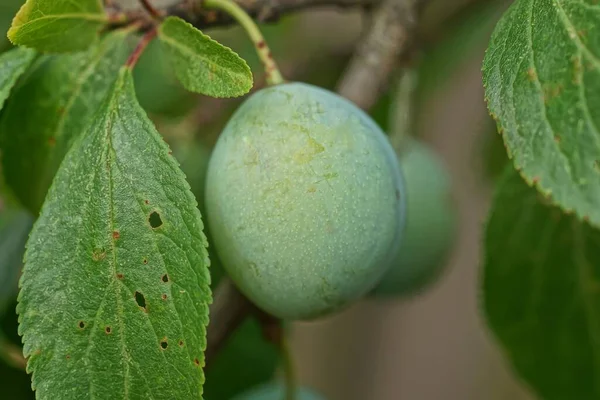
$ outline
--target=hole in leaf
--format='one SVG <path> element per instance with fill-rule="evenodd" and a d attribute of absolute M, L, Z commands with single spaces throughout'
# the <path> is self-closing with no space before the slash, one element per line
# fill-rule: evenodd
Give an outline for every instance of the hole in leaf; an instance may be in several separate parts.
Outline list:
<path fill-rule="evenodd" d="M 80 329 L 84 329 L 85 327 L 85 322 L 83 321 L 79 321 L 78 326 Z"/>
<path fill-rule="evenodd" d="M 135 293 L 135 299 L 139 307 L 146 309 L 146 302 L 145 298 L 143 294 L 137 291 Z"/>
<path fill-rule="evenodd" d="M 111 334 L 112 330 L 113 329 L 109 326 L 106 326 L 105 329 L 106 334 Z"/>
<path fill-rule="evenodd" d="M 167 349 L 168 345 L 167 339 L 166 337 L 161 340 L 160 345 L 163 350 L 166 349 Z"/>
<path fill-rule="evenodd" d="M 163 300 L 167 300 L 168 297 L 167 294 L 162 294 L 162 296 L 161 296 Z"/>
<path fill-rule="evenodd" d="M 151 213 L 149 217 L 149 222 L 152 228 L 155 229 L 160 227 L 161 225 L 162 227 L 163 222 L 158 212 L 155 211 Z"/>
<path fill-rule="evenodd" d="M 148 262 L 147 258 L 144 258 L 143 261 L 144 264 L 148 264 Z"/>
<path fill-rule="evenodd" d="M 163 274 L 165 275 L 162 275 L 161 280 L 162 278 L 162 281 L 166 283 L 169 282 L 169 278 L 167 274 Z"/>

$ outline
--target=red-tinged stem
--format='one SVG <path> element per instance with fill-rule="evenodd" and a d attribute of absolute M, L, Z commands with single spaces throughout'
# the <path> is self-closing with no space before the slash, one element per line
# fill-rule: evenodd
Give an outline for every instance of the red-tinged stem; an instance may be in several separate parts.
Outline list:
<path fill-rule="evenodd" d="M 142 54 L 150 42 L 156 37 L 157 33 L 157 28 L 153 27 L 152 29 L 143 35 L 138 44 L 132 53 L 129 57 L 125 65 L 127 67 L 130 69 L 133 69 Z"/>
<path fill-rule="evenodd" d="M 139 0 L 142 6 L 153 18 L 157 20 L 161 20 L 162 19 L 162 15 L 150 2 L 150 0 Z"/>

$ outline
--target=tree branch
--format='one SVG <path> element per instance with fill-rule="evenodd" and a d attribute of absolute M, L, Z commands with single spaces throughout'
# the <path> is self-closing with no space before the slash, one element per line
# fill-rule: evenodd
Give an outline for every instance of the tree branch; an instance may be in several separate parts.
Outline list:
<path fill-rule="evenodd" d="M 426 0 L 384 0 L 380 7 L 374 12 L 372 25 L 369 31 L 360 42 L 355 53 L 338 85 L 338 92 L 365 110 L 373 106 L 387 85 L 392 72 L 396 67 L 401 55 L 408 50 L 414 37 L 417 25 L 418 8 L 423 6 Z"/>
<path fill-rule="evenodd" d="M 278 20 L 281 16 L 302 10 L 331 7 L 343 9 L 357 7 L 370 8 L 379 4 L 382 0 L 236 0 L 237 4 L 241 6 L 250 16 L 260 22 L 272 22 Z M 229 25 L 235 22 L 229 15 L 219 11 L 203 9 L 201 0 L 181 0 L 176 4 L 156 11 L 165 16 L 170 15 L 180 17 L 201 29 L 211 27 Z M 153 25 L 153 21 L 147 11 L 140 7 L 125 12 L 126 19 L 114 25 L 118 26 L 136 21 L 143 22 L 141 30 L 148 30 Z"/>

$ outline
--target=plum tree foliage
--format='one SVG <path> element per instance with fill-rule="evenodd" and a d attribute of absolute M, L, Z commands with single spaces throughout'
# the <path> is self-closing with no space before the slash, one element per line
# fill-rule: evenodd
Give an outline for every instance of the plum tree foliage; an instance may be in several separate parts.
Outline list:
<path fill-rule="evenodd" d="M 189 1 L 157 12 L 149 1 L 139 1 L 146 13 L 126 11 L 113 2 L 97 0 L 3 0 L 0 4 L 0 26 L 9 41 L 0 40 L 0 313 L 2 330 L 11 316 L 22 342 L 0 333 L 0 381 L 19 375 L 27 384 L 24 390 L 3 384 L 7 398 L 92 399 L 324 400 L 323 396 L 296 383 L 284 322 L 315 320 L 339 312 L 364 298 L 398 300 L 414 292 L 427 293 L 440 278 L 459 231 L 454 182 L 440 157 L 424 141 L 403 133 L 402 147 L 394 148 L 384 125 L 376 123 L 382 109 L 413 115 L 412 98 L 400 110 L 384 101 L 366 111 L 324 86 L 283 79 L 267 43 L 250 15 L 264 16 L 251 1 L 207 0 L 193 7 Z M 600 74 L 600 5 L 598 1 L 550 0 L 514 0 L 496 25 L 483 62 L 484 96 L 510 159 L 496 187 L 482 239 L 481 314 L 515 372 L 544 400 L 600 400 L 600 258 Z M 264 68 L 266 87 L 259 87 L 246 59 L 196 27 L 230 21 L 224 14 L 243 27 Z M 488 24 L 502 2 L 493 0 L 472 16 L 454 41 L 464 57 L 465 37 L 483 34 L 470 26 L 483 14 Z M 226 104 L 236 105 L 217 125 L 218 137 L 195 137 L 209 130 L 206 114 L 219 114 Z M 386 49 L 360 46 L 355 59 L 372 68 L 386 59 L 371 53 Z M 305 7 L 302 0 L 290 5 L 278 1 L 277 9 Z M 420 67 L 416 59 L 398 66 L 398 71 Z M 206 107 L 206 97 L 220 98 L 217 108 Z M 438 86 L 439 79 L 418 87 Z"/>

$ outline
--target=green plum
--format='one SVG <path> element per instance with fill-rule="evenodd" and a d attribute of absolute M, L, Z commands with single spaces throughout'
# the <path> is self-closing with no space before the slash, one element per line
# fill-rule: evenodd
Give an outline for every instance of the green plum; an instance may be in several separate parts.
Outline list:
<path fill-rule="evenodd" d="M 404 224 L 405 197 L 402 174 L 394 152 L 386 136 L 367 114 L 345 99 L 325 89 L 302 83 L 285 83 L 263 89 L 250 96 L 233 115 L 219 138 L 209 161 L 206 192 L 207 219 L 215 248 L 228 274 L 243 293 L 261 309 L 279 318 L 294 320 L 311 320 L 339 310 L 372 290 L 387 270 L 395 256 Z"/>
<path fill-rule="evenodd" d="M 372 293 L 375 297 L 382 297 L 413 294 L 423 290 L 436 281 L 446 264 L 445 259 L 453 243 L 457 227 L 457 211 L 452 200 L 452 189 L 451 180 L 444 165 L 434 152 L 424 144 L 409 138 L 399 158 L 405 181 L 407 197 L 407 209 L 406 226 L 395 262 Z"/>
<path fill-rule="evenodd" d="M 268 383 L 256 387 L 240 395 L 231 400 L 285 400 L 285 388 L 283 384 L 277 383 Z M 324 400 L 326 399 L 309 388 L 303 387 L 297 388 L 295 400 Z"/>

